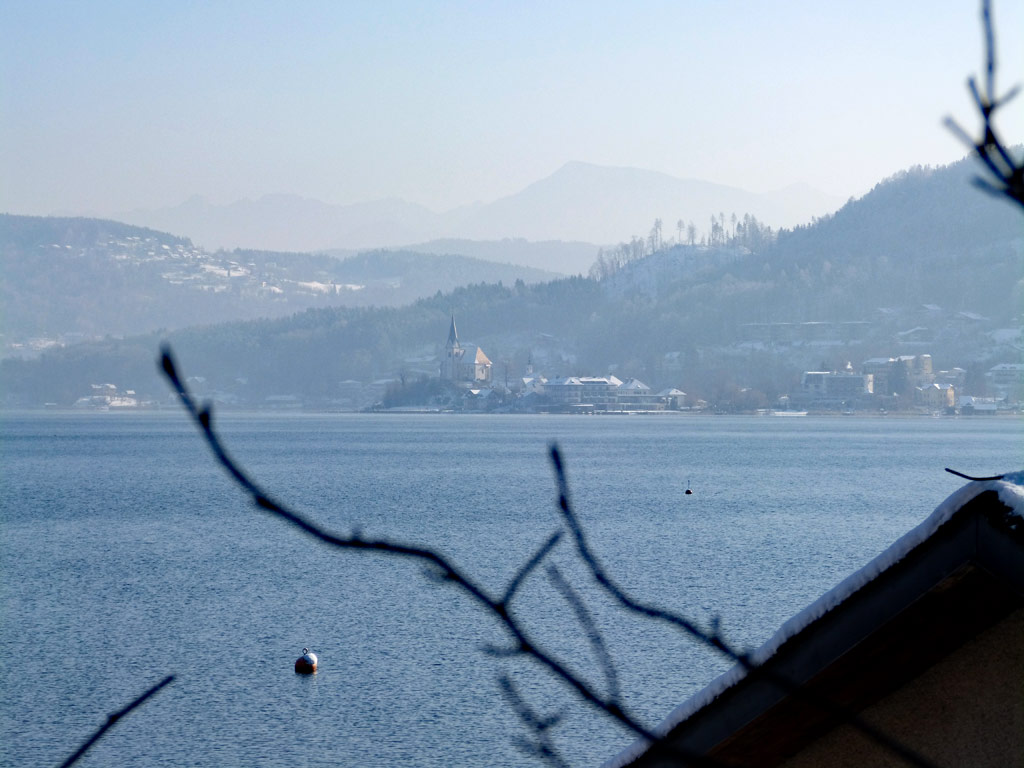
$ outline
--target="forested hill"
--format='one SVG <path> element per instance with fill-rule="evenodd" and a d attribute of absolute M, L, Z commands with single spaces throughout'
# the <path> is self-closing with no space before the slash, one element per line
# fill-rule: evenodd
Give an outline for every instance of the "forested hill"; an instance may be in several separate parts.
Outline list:
<path fill-rule="evenodd" d="M 55 249 L 95 249 L 97 245 L 112 241 L 126 241 L 132 239 L 150 240 L 156 245 L 193 247 L 190 240 L 154 230 L 109 220 L 74 217 L 41 217 L 0 214 L 0 247 L 3 253 L 24 253 L 43 245 Z"/>
<path fill-rule="evenodd" d="M 899 255 L 906 258 L 961 255 L 967 257 L 982 255 L 991 243 L 1024 237 L 1024 219 L 1019 208 L 1009 200 L 982 192 L 972 184 L 981 171 L 977 160 L 966 158 L 959 162 L 936 169 L 917 167 L 901 172 L 877 185 L 864 197 L 851 201 L 834 214 L 818 220 L 813 224 L 787 231 L 779 238 L 779 253 L 791 259 L 824 252 L 835 258 L 860 257 L 866 254 Z"/>
<path fill-rule="evenodd" d="M 643 293 L 657 302 L 650 310 L 665 333 L 680 334 L 698 344 L 729 344 L 743 339 L 743 324 L 827 322 L 892 322 L 895 332 L 926 324 L 937 335 L 962 312 L 981 317 L 997 326 L 1016 323 L 1024 305 L 1024 216 L 1017 206 L 978 190 L 971 182 L 978 169 L 975 162 L 966 160 L 940 169 L 914 168 L 887 179 L 862 198 L 850 201 L 836 213 L 795 230 L 784 230 L 752 252 L 742 246 L 751 239 L 739 231 L 728 246 L 714 250 L 674 248 L 638 259 L 630 259 L 604 281 L 607 289 L 624 298 Z"/>
<path fill-rule="evenodd" d="M 971 186 L 975 165 L 964 162 L 940 169 L 913 169 L 889 179 L 831 216 L 748 249 L 739 231 L 715 247 L 675 246 L 619 264 L 602 278 L 572 278 L 537 284 L 471 285 L 396 309 L 321 308 L 278 320 L 205 327 L 169 334 L 187 372 L 204 377 L 213 389 L 235 393 L 247 403 L 274 394 L 295 394 L 310 403 L 329 403 L 344 379 L 363 381 L 434 369 L 453 311 L 463 340 L 482 345 L 495 364 L 496 378 L 521 375 L 528 360 L 549 375 L 601 374 L 613 369 L 656 386 L 674 386 L 705 397 L 728 387 L 755 387 L 771 395 L 789 391 L 807 366 L 838 366 L 879 355 L 929 352 L 938 367 L 969 366 L 1020 354 L 994 340 L 1019 325 L 1024 287 L 1024 217 L 1016 208 Z M 5 361 L 0 371 L 9 401 L 25 403 L 30 399 L 66 403 L 91 383 L 107 381 L 144 392 L 165 391 L 153 364 L 159 338 L 154 336 L 48 352 L 39 362 Z M 763 326 L 812 324 L 826 335 L 765 346 Z"/>
<path fill-rule="evenodd" d="M 970 158 L 939 169 L 913 168 L 879 183 L 871 192 L 812 225 L 781 233 L 761 264 L 752 263 L 743 275 L 773 283 L 782 290 L 770 290 L 762 309 L 773 320 L 841 320 L 870 319 L 871 313 L 883 307 L 901 312 L 929 303 L 947 313 L 972 312 L 1006 324 L 1021 312 L 1024 295 L 1024 217 L 1018 206 L 977 189 L 971 181 L 979 173 L 979 165 Z"/>
<path fill-rule="evenodd" d="M 8 352 L 31 343 L 52 344 L 108 335 L 120 336 L 193 325 L 288 315 L 310 307 L 338 306 L 403 305 L 430 294 L 472 282 L 535 282 L 555 278 L 554 272 L 454 255 L 376 251 L 340 259 L 320 254 L 255 251 L 206 252 L 182 237 L 105 220 L 0 215 L 0 294 L 4 308 L 4 344 Z"/>
<path fill-rule="evenodd" d="M 286 318 L 224 324 L 73 346 L 43 353 L 37 360 L 7 359 L 0 362 L 0 390 L 5 393 L 8 405 L 37 405 L 46 402 L 69 405 L 88 392 L 90 384 L 111 382 L 121 388 L 159 397 L 168 391 L 157 373 L 156 357 L 160 342 L 166 338 L 173 344 L 186 374 L 202 377 L 205 388 L 234 393 L 249 403 L 272 395 L 295 394 L 316 403 L 328 402 L 343 380 L 365 381 L 398 375 L 406 365 L 404 358 L 432 358 L 447 334 L 451 313 L 458 317 L 461 337 L 466 340 L 506 338 L 510 348 L 527 350 L 518 364 L 525 364 L 530 344 L 541 338 L 551 350 L 574 345 L 580 307 L 602 307 L 605 301 L 598 282 L 577 276 L 534 286 L 520 281 L 511 286 L 480 284 L 437 295 L 402 308 L 350 308 L 312 309 Z M 436 364 L 427 361 L 420 370 L 435 370 Z"/>

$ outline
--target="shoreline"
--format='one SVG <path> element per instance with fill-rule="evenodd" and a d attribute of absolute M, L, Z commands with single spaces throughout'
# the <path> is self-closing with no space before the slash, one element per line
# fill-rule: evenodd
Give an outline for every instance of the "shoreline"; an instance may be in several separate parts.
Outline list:
<path fill-rule="evenodd" d="M 214 404 L 215 411 L 220 414 L 244 415 L 409 415 L 486 416 L 546 416 L 664 418 L 690 418 L 745 417 L 759 419 L 781 418 L 788 419 L 812 418 L 901 419 L 1008 419 L 1024 417 L 1024 410 L 1007 409 L 975 414 L 922 412 L 913 410 L 880 412 L 866 411 L 753 411 L 719 412 L 707 410 L 550 411 L 497 411 L 458 410 L 434 408 L 355 409 L 311 408 L 268 408 L 227 406 Z M 77 415 L 115 415 L 172 414 L 182 412 L 181 406 L 167 406 L 150 407 L 76 408 L 70 407 L 0 408 L 0 416 L 49 414 L 66 416 Z"/>

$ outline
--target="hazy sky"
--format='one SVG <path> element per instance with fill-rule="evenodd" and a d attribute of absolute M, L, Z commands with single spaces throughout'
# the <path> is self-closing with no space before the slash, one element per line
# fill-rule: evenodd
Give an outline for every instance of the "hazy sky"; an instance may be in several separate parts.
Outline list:
<path fill-rule="evenodd" d="M 527 2 L 50 2 L 46 0 L 0 0 L 0 211 L 28 214 L 63 212 L 107 214 L 130 209 L 175 205 L 196 193 L 218 203 L 283 191 L 341 204 L 395 196 L 439 210 L 511 194 L 572 160 L 646 168 L 763 192 L 801 181 L 841 197 L 862 194 L 884 177 L 909 165 L 950 163 L 967 152 L 940 124 L 947 113 L 976 126 L 963 83 L 982 66 L 978 3 L 968 0 L 713 1 Z M 996 0 L 1004 88 L 1024 79 L 1024 2 Z M 1024 96 L 1001 120 L 1008 139 L 1024 141 Z"/>

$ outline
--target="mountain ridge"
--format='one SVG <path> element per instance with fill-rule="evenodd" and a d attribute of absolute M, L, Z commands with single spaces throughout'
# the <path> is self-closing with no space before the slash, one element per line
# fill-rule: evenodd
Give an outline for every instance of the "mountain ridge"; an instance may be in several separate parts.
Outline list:
<path fill-rule="evenodd" d="M 130 224 L 183 233 L 207 249 L 256 248 L 285 251 L 360 250 L 397 247 L 440 239 L 497 240 L 523 238 L 534 241 L 578 241 L 609 245 L 646 235 L 656 218 L 661 218 L 669 232 L 680 217 L 703 230 L 711 215 L 751 214 L 774 228 L 796 226 L 837 209 L 844 201 L 802 185 L 762 194 L 696 179 L 681 179 L 659 171 L 572 161 L 514 193 L 489 202 L 462 206 L 443 212 L 434 212 L 424 206 L 393 198 L 339 205 L 297 195 L 278 193 L 216 205 L 197 195 L 176 206 L 160 209 L 127 211 L 109 217 Z M 575 270 L 553 263 L 546 268 L 567 273 Z"/>

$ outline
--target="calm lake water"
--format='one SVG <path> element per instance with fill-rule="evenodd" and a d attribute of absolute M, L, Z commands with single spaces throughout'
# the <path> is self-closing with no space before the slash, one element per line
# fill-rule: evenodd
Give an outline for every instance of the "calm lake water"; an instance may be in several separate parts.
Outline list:
<path fill-rule="evenodd" d="M 539 712 L 564 712 L 557 742 L 575 765 L 596 765 L 632 740 L 523 661 L 496 659 L 480 649 L 504 642 L 500 628 L 453 588 L 432 582 L 417 565 L 375 555 L 331 551 L 254 509 L 214 464 L 195 430 L 181 414 L 3 414 L 0 488 L 2 601 L 0 620 L 0 766 L 57 765 L 114 711 L 170 672 L 177 681 L 109 732 L 79 765 L 104 766 L 536 766 L 515 744 L 526 733 L 501 695 L 496 678 L 509 673 Z M 792 615 L 926 517 L 960 482 L 943 467 L 984 475 L 1024 467 L 1023 425 L 1016 420 L 703 417 L 292 415 L 226 415 L 218 421 L 232 453 L 272 492 L 331 529 L 437 547 L 495 593 L 558 525 L 547 445 L 556 439 L 564 450 L 575 504 L 602 560 L 631 593 L 707 622 L 718 615 L 729 637 L 742 646 L 758 645 Z M 619 613 L 589 587 L 563 541 L 553 559 L 578 585 L 611 645 L 628 703 L 652 724 L 729 665 L 679 636 Z M 515 609 L 541 640 L 599 686 L 601 677 L 571 611 L 540 571 L 530 579 Z M 295 676 L 291 666 L 305 645 L 320 654 L 321 671 L 313 677 Z"/>

